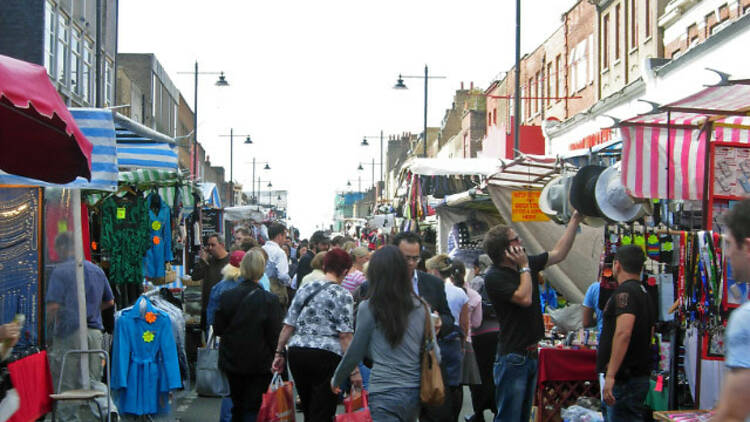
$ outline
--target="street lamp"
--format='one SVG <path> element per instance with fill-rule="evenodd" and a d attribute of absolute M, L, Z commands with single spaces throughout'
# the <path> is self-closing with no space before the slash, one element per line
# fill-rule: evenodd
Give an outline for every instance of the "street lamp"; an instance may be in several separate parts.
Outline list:
<path fill-rule="evenodd" d="M 381 129 L 379 138 L 380 140 L 380 181 L 384 183 L 383 166 L 383 161 L 384 163 L 383 154 L 383 132 Z M 369 138 L 377 138 L 377 136 L 364 136 L 362 142 L 359 144 L 364 147 L 370 146 L 367 140 Z M 399 79 L 403 86 L 403 80 Z M 382 198 L 382 192 L 381 195 Z"/>
<path fill-rule="evenodd" d="M 255 197 L 255 180 L 256 160 L 253 156 L 252 163 L 252 176 L 251 187 L 252 191 L 251 196 L 251 202 L 255 202 L 256 198 Z M 263 170 L 271 170 L 268 162 L 258 162 L 261 164 L 265 164 Z M 258 178 L 258 194 L 260 191 L 260 175 Z M 245 143 L 248 143 L 247 139 Z M 248 139 L 249 141 L 249 136 Z"/>
<path fill-rule="evenodd" d="M 375 166 L 378 164 L 382 165 L 382 163 L 378 163 L 376 163 L 374 158 L 373 158 L 371 163 L 364 163 L 360 162 L 357 170 L 359 171 L 363 171 L 364 169 L 362 164 L 371 166 L 372 174 L 372 180 L 373 184 L 374 196 L 375 196 L 377 190 L 375 186 L 376 182 L 374 174 L 375 174 Z"/>
<path fill-rule="evenodd" d="M 194 73 L 194 113 L 193 146 L 193 173 L 196 181 L 199 176 L 197 158 L 198 153 L 197 148 L 198 139 L 197 135 L 198 119 L 198 74 L 211 75 L 219 75 L 219 79 L 215 82 L 215 86 L 220 87 L 225 87 L 229 86 L 223 71 L 219 72 L 199 72 L 197 59 L 195 65 L 194 72 L 178 72 L 178 74 L 187 74 Z"/>
<path fill-rule="evenodd" d="M 423 147 L 423 156 L 427 158 L 427 115 L 428 93 L 428 79 L 445 79 L 445 76 L 429 76 L 428 71 L 428 66 L 425 64 L 424 72 L 424 76 L 412 76 L 399 74 L 397 81 L 393 88 L 399 90 L 409 89 L 404 83 L 403 78 L 409 78 L 424 79 L 424 114 L 423 137 L 424 144 Z"/>
<path fill-rule="evenodd" d="M 230 135 L 219 135 L 219 137 L 230 137 L 230 191 L 231 192 L 230 199 L 230 206 L 234 206 L 234 200 L 233 167 L 233 128 L 230 128 Z M 245 145 L 252 144 L 252 139 L 251 141 L 250 135 L 237 135 L 240 136 L 246 136 Z M 223 72 L 218 83 L 222 81 L 225 85 L 227 82 L 223 78 Z"/>

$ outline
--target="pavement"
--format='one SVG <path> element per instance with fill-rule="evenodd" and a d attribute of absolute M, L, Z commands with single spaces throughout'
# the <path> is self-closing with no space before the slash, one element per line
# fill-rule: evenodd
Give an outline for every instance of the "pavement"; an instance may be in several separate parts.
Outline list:
<path fill-rule="evenodd" d="M 200 397 L 194 392 L 192 392 L 180 400 L 174 408 L 174 421 L 179 422 L 218 422 L 219 417 L 221 398 L 216 398 Z M 465 386 L 464 391 L 464 400 L 460 418 L 458 422 L 464 422 L 464 416 L 473 414 L 469 389 Z M 485 411 L 485 421 L 492 421 L 492 416 L 491 412 Z M 302 413 L 297 413 L 296 419 L 298 422 L 304 420 Z M 337 414 L 343 413 L 343 406 L 339 406 Z"/>

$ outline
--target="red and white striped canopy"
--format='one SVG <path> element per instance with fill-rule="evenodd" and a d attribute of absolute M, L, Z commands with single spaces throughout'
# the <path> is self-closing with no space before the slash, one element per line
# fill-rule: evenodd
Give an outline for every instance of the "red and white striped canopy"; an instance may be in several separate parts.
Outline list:
<path fill-rule="evenodd" d="M 660 112 L 637 116 L 622 122 L 620 126 L 623 142 L 622 167 L 622 179 L 631 196 L 639 198 L 694 200 L 702 199 L 705 179 L 705 161 L 708 137 L 711 141 L 750 143 L 750 85 L 744 83 L 710 87 L 684 99 L 660 108 Z M 710 137 L 706 134 L 706 124 L 712 122 Z"/>

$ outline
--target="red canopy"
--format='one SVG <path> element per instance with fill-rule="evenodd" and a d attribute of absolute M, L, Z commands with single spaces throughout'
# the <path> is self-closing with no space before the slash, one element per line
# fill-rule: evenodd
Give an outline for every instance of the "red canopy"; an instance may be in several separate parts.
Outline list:
<path fill-rule="evenodd" d="M 0 55 L 0 169 L 8 173 L 60 184 L 71 182 L 79 176 L 91 179 L 91 157 L 92 145 L 83 135 L 50 80 L 44 67 Z"/>

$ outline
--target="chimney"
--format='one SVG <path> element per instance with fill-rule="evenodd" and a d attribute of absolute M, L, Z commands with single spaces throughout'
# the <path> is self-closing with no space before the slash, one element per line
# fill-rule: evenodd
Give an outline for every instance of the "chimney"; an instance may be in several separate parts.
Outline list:
<path fill-rule="evenodd" d="M 464 85 L 463 80 L 460 85 L 460 89 L 463 90 L 464 90 Z"/>
<path fill-rule="evenodd" d="M 470 84 L 470 90 L 472 90 L 473 92 L 474 86 L 473 81 L 471 81 Z"/>

